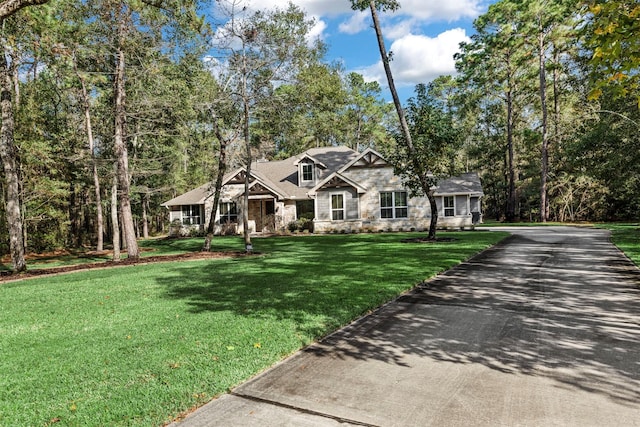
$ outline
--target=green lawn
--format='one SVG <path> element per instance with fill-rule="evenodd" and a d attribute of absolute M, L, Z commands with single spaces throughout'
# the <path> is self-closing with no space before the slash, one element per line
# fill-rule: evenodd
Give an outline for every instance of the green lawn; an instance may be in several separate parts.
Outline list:
<path fill-rule="evenodd" d="M 0 426 L 25 426 L 62 425 L 67 426 L 160 425 L 192 407 L 200 405 L 259 372 L 293 352 L 389 300 L 427 278 L 450 267 L 506 236 L 502 233 L 481 231 L 439 234 L 457 238 L 455 242 L 429 243 L 401 243 L 401 239 L 418 234 L 375 234 L 306 236 L 253 239 L 258 256 L 230 259 L 149 264 L 88 271 L 0 284 L 2 311 L 0 318 Z M 199 250 L 202 239 L 152 241 L 145 245 L 160 246 L 159 253 Z M 241 250 L 241 238 L 218 238 L 213 241 L 216 250 Z"/>
<path fill-rule="evenodd" d="M 79 264 L 106 262 L 112 260 L 112 254 L 109 250 L 102 253 L 76 251 L 67 253 L 60 255 L 53 254 L 51 255 L 30 257 L 27 262 L 29 269 L 45 269 L 55 267 Z M 151 239 L 149 240 L 143 240 L 139 242 L 141 257 L 164 255 L 174 255 L 188 252 L 199 251 L 202 247 L 203 241 L 199 239 Z M 5 263 L 0 262 L 0 272 L 4 271 L 9 272 L 11 269 L 11 261 L 5 257 Z M 126 253 L 122 253 L 122 258 L 126 258 Z M 242 249 L 238 246 L 238 250 Z"/>
<path fill-rule="evenodd" d="M 636 265 L 640 266 L 640 224 L 606 224 L 598 225 L 599 227 L 611 230 L 611 241 L 622 250 Z"/>

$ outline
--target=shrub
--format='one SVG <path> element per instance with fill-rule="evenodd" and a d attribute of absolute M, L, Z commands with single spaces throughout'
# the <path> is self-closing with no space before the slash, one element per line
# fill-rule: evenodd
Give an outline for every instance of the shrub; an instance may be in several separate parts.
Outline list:
<path fill-rule="evenodd" d="M 298 220 L 289 222 L 287 226 L 288 230 L 291 232 L 308 230 L 313 233 L 313 220 L 301 216 Z"/>

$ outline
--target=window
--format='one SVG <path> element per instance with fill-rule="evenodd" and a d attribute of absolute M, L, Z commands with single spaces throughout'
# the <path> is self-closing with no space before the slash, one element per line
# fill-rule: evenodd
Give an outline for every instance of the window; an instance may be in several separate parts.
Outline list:
<path fill-rule="evenodd" d="M 445 217 L 451 217 L 455 216 L 455 207 L 454 196 L 444 196 L 443 198 L 444 214 Z"/>
<path fill-rule="evenodd" d="M 220 224 L 231 223 L 237 223 L 238 218 L 237 207 L 236 203 L 231 202 L 227 203 L 220 203 Z"/>
<path fill-rule="evenodd" d="M 302 166 L 302 181 L 309 182 L 307 181 L 312 181 L 314 180 L 313 171 L 314 169 L 314 165 L 309 163 L 303 163 Z"/>
<path fill-rule="evenodd" d="M 304 200 L 296 202 L 296 207 L 297 219 L 305 218 L 310 220 L 314 219 L 315 211 L 314 200 Z"/>
<path fill-rule="evenodd" d="M 344 198 L 343 194 L 333 194 L 331 197 L 331 210 L 332 220 L 344 220 Z"/>
<path fill-rule="evenodd" d="M 396 192 L 380 192 L 381 218 L 385 219 L 404 218 L 408 218 L 407 192 L 402 191 Z"/>
<path fill-rule="evenodd" d="M 200 205 L 182 205 L 182 221 L 183 225 L 201 225 Z"/>

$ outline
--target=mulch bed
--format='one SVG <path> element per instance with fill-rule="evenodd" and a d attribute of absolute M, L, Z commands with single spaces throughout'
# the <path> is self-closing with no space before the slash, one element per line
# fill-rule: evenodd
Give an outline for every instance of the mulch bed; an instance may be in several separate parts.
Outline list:
<path fill-rule="evenodd" d="M 137 260 L 125 258 L 117 262 L 109 261 L 81 264 L 28 270 L 22 273 L 14 274 L 8 271 L 4 271 L 0 272 L 0 282 L 4 282 L 18 280 L 27 278 L 58 274 L 84 270 L 109 268 L 163 262 L 171 262 L 193 260 L 198 260 L 242 257 L 251 255 L 244 252 L 191 252 L 186 254 L 172 255 L 150 256 L 142 257 Z M 254 251 L 253 255 L 257 254 Z"/>
<path fill-rule="evenodd" d="M 450 237 L 438 237 L 435 239 L 431 239 L 424 237 L 420 237 L 418 238 L 414 238 L 404 239 L 400 241 L 403 243 L 433 243 L 452 242 L 458 240 L 458 239 Z"/>

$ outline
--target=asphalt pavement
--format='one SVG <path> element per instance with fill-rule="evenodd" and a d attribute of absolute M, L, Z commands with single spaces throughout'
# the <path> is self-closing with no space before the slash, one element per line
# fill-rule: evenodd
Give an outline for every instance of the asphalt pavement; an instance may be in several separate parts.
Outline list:
<path fill-rule="evenodd" d="M 189 415 L 174 427 L 213 426 L 640 426 L 640 271 L 609 240 L 608 231 L 586 228 L 558 227 L 502 228 L 514 234 L 510 238 L 315 344 L 303 350 Z"/>

